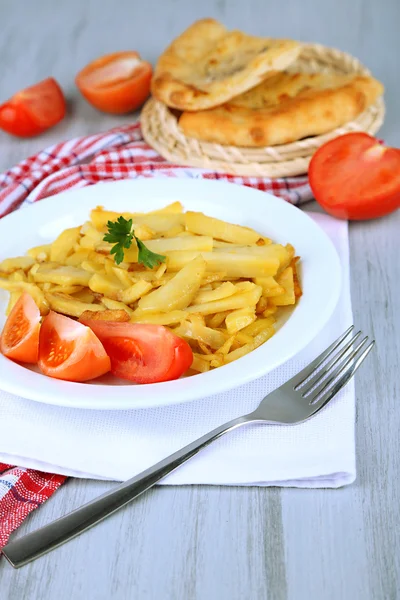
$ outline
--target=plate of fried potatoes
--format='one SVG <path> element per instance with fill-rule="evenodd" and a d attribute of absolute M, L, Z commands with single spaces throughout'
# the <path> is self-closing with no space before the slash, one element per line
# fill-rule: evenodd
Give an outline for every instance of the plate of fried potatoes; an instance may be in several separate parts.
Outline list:
<path fill-rule="evenodd" d="M 107 409 L 131 409 L 168 405 L 192 400 L 222 392 L 265 375 L 297 354 L 316 336 L 331 316 L 338 300 L 341 287 L 341 267 L 335 248 L 327 236 L 307 214 L 286 202 L 267 193 L 231 183 L 190 178 L 142 178 L 103 183 L 65 192 L 23 208 L 0 220 L 0 328 L 23 291 L 32 295 L 43 316 L 51 310 L 75 319 L 88 314 L 97 319 L 162 325 L 187 341 L 193 352 L 193 363 L 188 372 L 178 380 L 139 385 L 107 375 L 86 383 L 76 383 L 45 377 L 36 367 L 17 364 L 0 354 L 0 385 L 3 390 L 43 403 L 78 408 Z M 164 258 L 151 268 L 138 261 L 138 244 L 133 244 L 117 261 L 110 242 L 103 241 L 109 224 L 121 217 L 132 219 L 135 234 L 151 252 Z"/>

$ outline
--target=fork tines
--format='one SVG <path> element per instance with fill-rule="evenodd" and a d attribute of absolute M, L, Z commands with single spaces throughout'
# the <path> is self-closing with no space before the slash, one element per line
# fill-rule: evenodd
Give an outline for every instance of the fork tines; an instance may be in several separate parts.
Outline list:
<path fill-rule="evenodd" d="M 292 379 L 294 390 L 301 391 L 302 396 L 310 399 L 310 404 L 324 405 L 349 381 L 374 346 L 374 339 L 366 347 L 369 337 L 365 336 L 356 346 L 355 344 L 362 332 L 358 331 L 355 335 L 351 335 L 354 329 L 353 324 L 330 346 L 304 369 Z"/>

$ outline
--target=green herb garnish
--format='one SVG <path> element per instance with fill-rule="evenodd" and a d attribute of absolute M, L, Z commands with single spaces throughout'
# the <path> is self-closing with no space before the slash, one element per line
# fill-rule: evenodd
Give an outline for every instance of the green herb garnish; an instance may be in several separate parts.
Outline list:
<path fill-rule="evenodd" d="M 132 219 L 127 220 L 121 215 L 115 222 L 111 221 L 107 222 L 108 233 L 104 236 L 103 240 L 114 245 L 111 250 L 111 254 L 114 254 L 115 264 L 120 264 L 124 259 L 124 249 L 129 249 L 131 246 L 134 239 L 138 248 L 138 262 L 151 269 L 165 261 L 166 257 L 162 255 L 150 251 L 140 239 L 136 236 L 132 227 L 133 223 Z"/>

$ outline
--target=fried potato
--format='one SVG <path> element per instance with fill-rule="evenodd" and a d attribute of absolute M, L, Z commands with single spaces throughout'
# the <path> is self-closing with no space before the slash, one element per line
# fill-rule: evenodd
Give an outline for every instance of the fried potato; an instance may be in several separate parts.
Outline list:
<path fill-rule="evenodd" d="M 27 255 L 34 259 L 38 261 L 44 261 L 48 260 L 49 256 L 50 256 L 51 244 L 46 244 L 38 246 L 32 248 L 27 251 Z"/>
<path fill-rule="evenodd" d="M 183 309 L 189 306 L 198 291 L 200 287 L 202 278 L 205 272 L 206 264 L 202 257 L 198 256 L 186 265 L 167 283 L 163 286 L 153 291 L 140 299 L 138 305 L 140 312 L 158 312 L 162 311 L 166 312 L 170 310 Z"/>
<path fill-rule="evenodd" d="M 215 289 L 205 290 L 202 288 L 193 300 L 194 304 L 200 304 L 228 297 L 237 292 L 237 288 L 230 282 L 225 282 L 219 285 Z"/>
<path fill-rule="evenodd" d="M 279 269 L 281 270 L 287 267 L 291 262 L 293 255 L 293 246 L 284 246 L 280 244 L 272 244 L 261 246 L 256 245 L 250 246 L 239 246 L 235 245 L 227 250 L 220 248 L 215 248 L 215 254 L 222 253 L 229 251 L 230 254 L 239 255 L 250 255 L 262 257 L 267 261 L 273 258 L 279 260 Z"/>
<path fill-rule="evenodd" d="M 64 264 L 67 266 L 72 266 L 77 267 L 81 266 L 84 261 L 88 260 L 90 255 L 91 255 L 91 251 L 89 249 L 85 249 L 79 248 L 79 249 L 69 256 L 64 260 Z"/>
<path fill-rule="evenodd" d="M 256 311 L 257 315 L 262 314 L 268 307 L 268 300 L 266 297 L 262 296 L 261 297 L 256 306 Z"/>
<path fill-rule="evenodd" d="M 160 280 L 161 278 L 164 274 L 166 270 L 167 266 L 165 262 L 163 263 L 161 263 L 159 267 L 157 269 L 155 275 L 156 280 Z"/>
<path fill-rule="evenodd" d="M 191 367 L 192 370 L 198 372 L 206 372 L 210 370 L 210 362 L 204 359 L 202 355 L 197 353 L 193 353 L 193 361 Z"/>
<path fill-rule="evenodd" d="M 207 320 L 207 325 L 212 328 L 217 328 L 221 326 L 221 325 L 225 320 L 230 311 L 223 311 L 213 314 L 211 313 Z"/>
<path fill-rule="evenodd" d="M 7 280 L 0 277 L 0 287 L 11 292 L 26 292 L 31 295 L 43 316 L 49 312 L 49 304 L 42 290 L 35 284 L 30 282 L 22 281 L 17 281 Z"/>
<path fill-rule="evenodd" d="M 96 298 L 96 295 L 92 291 L 87 288 L 83 288 L 81 291 L 73 293 L 70 295 L 74 298 L 82 302 L 89 304 L 94 302 Z"/>
<path fill-rule="evenodd" d="M 105 267 L 105 266 L 98 263 L 94 261 L 88 260 L 83 260 L 81 264 L 81 268 L 91 273 L 97 273 L 101 274 L 104 273 Z"/>
<path fill-rule="evenodd" d="M 234 225 L 218 219 L 207 216 L 199 212 L 189 211 L 185 213 L 185 221 L 186 229 L 191 232 L 199 235 L 210 236 L 218 240 L 229 242 L 236 244 L 255 244 L 262 236 L 251 229 L 238 225 Z"/>
<path fill-rule="evenodd" d="M 261 330 L 254 338 L 253 341 L 238 348 L 228 353 L 224 358 L 224 363 L 228 363 L 233 361 L 251 352 L 258 347 L 263 343 L 269 339 L 274 334 L 274 330 L 273 326 L 271 326 Z"/>
<path fill-rule="evenodd" d="M 45 293 L 45 297 L 51 309 L 65 315 L 75 317 L 80 317 L 83 312 L 88 311 L 104 311 L 105 307 L 100 304 L 88 304 L 80 301 L 68 295 L 60 293 Z"/>
<path fill-rule="evenodd" d="M 167 214 L 180 214 L 184 212 L 182 203 L 180 201 L 176 201 L 162 208 L 147 212 L 148 213 L 141 213 L 144 214 L 150 215 Z"/>
<path fill-rule="evenodd" d="M 181 251 L 190 250 L 211 252 L 213 248 L 213 238 L 210 236 L 197 236 L 193 235 L 193 236 L 169 238 L 164 238 L 154 239 L 147 242 L 146 246 L 153 252 L 161 254 L 173 251 Z"/>
<path fill-rule="evenodd" d="M 192 339 L 207 345 L 211 348 L 217 350 L 226 343 L 227 336 L 220 331 L 205 326 L 198 323 L 194 323 L 187 320 L 181 323 L 180 326 L 174 329 L 174 333 L 186 339 Z"/>
<path fill-rule="evenodd" d="M 256 316 L 254 308 L 245 307 L 240 309 L 235 310 L 228 314 L 225 320 L 226 327 L 229 334 L 233 334 L 244 328 L 252 323 L 256 320 Z"/>
<path fill-rule="evenodd" d="M 129 288 L 132 284 L 132 278 L 128 273 L 127 271 L 119 267 L 117 267 L 113 266 L 110 274 L 115 275 L 121 282 L 124 288 Z"/>
<path fill-rule="evenodd" d="M 277 306 L 268 304 L 267 309 L 262 313 L 263 317 L 268 317 L 276 313 L 277 311 Z"/>
<path fill-rule="evenodd" d="M 80 247 L 85 249 L 94 250 L 97 248 L 102 247 L 111 248 L 111 246 L 106 245 L 107 243 L 103 241 L 104 234 L 95 230 L 96 234 L 96 237 L 92 235 L 85 235 L 80 238 L 79 245 Z"/>
<path fill-rule="evenodd" d="M 144 280 L 140 280 L 135 283 L 129 287 L 117 293 L 117 299 L 126 304 L 132 304 L 142 297 L 146 295 L 153 287 L 151 283 Z"/>
<path fill-rule="evenodd" d="M 255 255 L 251 253 L 245 254 L 237 254 L 226 252 L 202 252 L 200 253 L 206 262 L 206 268 L 207 272 L 224 272 L 228 278 L 241 277 L 251 278 L 260 276 L 275 275 L 279 269 L 280 263 L 278 257 L 272 257 L 268 258 L 263 255 Z M 167 268 L 172 271 L 179 271 L 189 262 L 200 254 L 195 251 L 174 251 L 167 254 Z"/>
<path fill-rule="evenodd" d="M 208 273 L 205 274 L 202 280 L 202 287 L 205 285 L 211 284 L 223 281 L 226 279 L 226 274 L 223 270 L 222 272 Z"/>
<path fill-rule="evenodd" d="M 89 279 L 88 286 L 92 291 L 109 297 L 113 299 L 118 299 L 118 295 L 122 288 L 122 284 L 116 276 L 98 273 L 90 274 L 91 275 Z"/>
<path fill-rule="evenodd" d="M 165 313 L 147 313 L 137 314 L 133 313 L 131 320 L 133 322 L 144 323 L 167 326 L 179 324 L 179 323 L 187 318 L 187 313 L 184 311 L 176 310 Z"/>
<path fill-rule="evenodd" d="M 80 227 L 75 227 L 64 230 L 56 239 L 51 245 L 50 250 L 50 261 L 58 262 L 62 263 L 69 255 L 73 253 L 74 245 L 78 242 L 80 235 Z"/>
<path fill-rule="evenodd" d="M 278 275 L 276 279 L 279 284 L 284 289 L 284 293 L 280 295 L 272 297 L 269 301 L 276 306 L 283 306 L 295 304 L 296 299 L 295 294 L 293 268 L 288 266 L 282 273 Z"/>
<path fill-rule="evenodd" d="M 134 312 L 131 308 L 124 303 L 116 300 L 111 299 L 111 298 L 104 297 L 101 299 L 101 303 L 105 305 L 107 309 L 117 311 L 123 311 L 128 314 L 129 318 L 129 319 L 133 316 L 133 312 Z"/>
<path fill-rule="evenodd" d="M 261 296 L 262 290 L 260 286 L 254 286 L 253 290 L 246 292 L 237 293 L 227 298 L 206 303 L 189 306 L 186 310 L 189 312 L 199 313 L 205 315 L 228 310 L 234 310 L 250 306 L 255 306 Z"/>
<path fill-rule="evenodd" d="M 12 310 L 18 300 L 21 296 L 23 292 L 16 291 L 12 291 L 14 292 L 10 292 L 10 296 L 8 302 L 5 313 L 7 317 L 8 316 Z"/>
<path fill-rule="evenodd" d="M 40 284 L 41 283 L 37 284 L 44 287 L 42 288 L 46 290 L 54 293 L 59 292 L 69 295 L 74 294 L 83 290 L 85 288 L 82 286 L 76 285 L 66 286 L 54 285 L 50 283 L 46 283 Z"/>
<path fill-rule="evenodd" d="M 235 340 L 235 336 L 230 336 L 225 342 L 219 349 L 218 352 L 219 355 L 224 355 L 228 354 Z"/>
<path fill-rule="evenodd" d="M 91 277 L 91 273 L 89 273 L 83 269 L 78 267 L 57 265 L 53 267 L 53 264 L 40 264 L 38 268 L 34 273 L 34 282 L 51 283 L 62 286 L 68 285 L 78 285 L 87 286 Z"/>
<path fill-rule="evenodd" d="M 263 329 L 267 329 L 273 326 L 276 320 L 272 317 L 268 318 L 259 318 L 254 322 L 250 324 L 241 330 L 241 334 L 249 335 L 253 338 L 259 334 Z"/>
<path fill-rule="evenodd" d="M 165 231 L 166 232 L 158 233 L 164 238 L 171 238 L 183 235 L 185 235 L 189 232 L 186 232 L 183 224 L 178 224 Z"/>
<path fill-rule="evenodd" d="M 253 343 L 251 342 L 233 350 L 226 355 L 224 357 L 224 363 L 227 364 L 244 356 L 249 353 L 254 349 L 253 347 Z"/>
<path fill-rule="evenodd" d="M 95 228 L 101 231 L 105 230 L 108 221 L 116 221 L 121 215 L 127 220 L 131 219 L 136 227 L 139 225 L 145 225 L 151 229 L 154 233 L 160 233 L 178 225 L 184 225 L 184 217 L 181 213 L 173 212 L 169 213 L 160 211 L 146 214 L 138 214 L 136 213 L 107 211 L 100 208 L 98 208 L 91 211 L 90 218 Z"/>
<path fill-rule="evenodd" d="M 0 274 L 10 274 L 18 270 L 28 271 L 35 263 L 34 259 L 28 256 L 23 256 L 21 257 L 11 258 L 3 260 L 0 264 Z"/>
<path fill-rule="evenodd" d="M 254 278 L 254 283 L 261 286 L 263 291 L 262 293 L 263 297 L 270 298 L 268 297 L 278 296 L 284 293 L 284 287 L 280 286 L 274 277 L 270 276 L 268 277 L 262 277 Z"/>
<path fill-rule="evenodd" d="M 291 268 L 292 266 L 293 272 L 294 291 L 296 299 L 302 296 L 302 289 L 300 283 L 300 282 L 297 271 L 297 263 L 299 262 L 300 258 L 301 257 L 294 257 L 291 262 L 290 264 Z"/>
<path fill-rule="evenodd" d="M 79 320 L 83 322 L 89 320 L 109 321 L 114 322 L 128 322 L 130 319 L 130 317 L 126 310 L 113 309 L 107 310 L 101 311 L 86 310 L 80 315 Z"/>

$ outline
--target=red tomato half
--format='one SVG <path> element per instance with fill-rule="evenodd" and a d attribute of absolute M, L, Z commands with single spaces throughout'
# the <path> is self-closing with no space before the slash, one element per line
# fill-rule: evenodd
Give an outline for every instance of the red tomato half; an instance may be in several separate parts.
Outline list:
<path fill-rule="evenodd" d="M 89 320 L 84 323 L 91 328 L 103 344 L 105 349 L 111 360 L 111 371 L 115 376 L 133 381 L 137 383 L 155 383 L 179 378 L 192 365 L 193 355 L 190 346 L 183 340 L 164 327 L 159 325 L 109 322 L 103 321 Z"/>
<path fill-rule="evenodd" d="M 149 95 L 152 72 L 151 64 L 142 60 L 137 52 L 131 51 L 118 52 L 103 56 L 90 63 L 77 74 L 75 81 L 77 86 L 82 94 L 90 104 L 99 110 L 107 113 L 120 114 L 128 113 L 135 110 L 141 106 Z"/>
<path fill-rule="evenodd" d="M 41 317 L 39 309 L 31 296 L 27 293 L 23 293 L 14 306 L 8 317 L 3 330 L 0 343 L 0 348 L 2 353 L 9 358 L 18 362 L 31 363 L 36 363 L 38 359 L 40 323 Z"/>
<path fill-rule="evenodd" d="M 59 84 L 51 77 L 37 84 L 18 92 L 0 107 L 0 128 L 13 135 L 24 137 L 28 137 L 37 135 L 56 124 L 64 118 L 66 110 L 66 105 L 63 93 Z"/>
<path fill-rule="evenodd" d="M 350 133 L 338 137 L 321 146 L 312 157 L 309 167 L 309 180 L 315 199 L 328 213 L 338 218 L 353 220 L 371 219 L 379 217 L 392 212 L 400 207 L 400 149 L 390 148 L 380 144 L 374 137 L 364 133 Z"/>
<path fill-rule="evenodd" d="M 92 330 L 80 323 L 68 317 L 50 311 L 43 321 L 40 332 L 39 347 L 39 367 L 44 374 L 55 378 L 77 382 L 81 382 L 96 378 L 110 371 L 110 360 L 101 343 Z"/>

